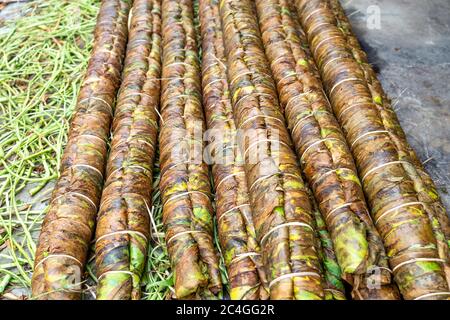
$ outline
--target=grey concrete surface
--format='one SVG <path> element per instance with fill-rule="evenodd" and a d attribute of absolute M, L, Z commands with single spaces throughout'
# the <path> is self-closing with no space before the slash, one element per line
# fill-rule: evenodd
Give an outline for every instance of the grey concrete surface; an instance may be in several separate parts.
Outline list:
<path fill-rule="evenodd" d="M 6 29 L 2 30 L 1 28 L 3 24 L 9 21 L 13 21 L 26 14 L 32 9 L 26 7 L 27 0 L 17 1 L 10 0 L 4 1 L 6 0 L 0 0 L 0 34 L 6 31 Z"/>
<path fill-rule="evenodd" d="M 393 101 L 394 108 L 411 144 L 431 175 L 437 186 L 445 206 L 450 210 L 450 13 L 450 0 L 340 0 L 352 23 L 353 29 L 368 55 L 369 62 L 374 65 L 385 90 Z M 375 14 L 379 10 L 380 16 L 379 25 L 377 27 Z"/>

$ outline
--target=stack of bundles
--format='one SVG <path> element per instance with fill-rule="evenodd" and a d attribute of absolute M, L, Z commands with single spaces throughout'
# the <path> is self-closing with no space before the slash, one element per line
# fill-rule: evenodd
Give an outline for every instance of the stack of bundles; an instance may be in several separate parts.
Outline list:
<path fill-rule="evenodd" d="M 236 130 L 227 79 L 225 58 L 218 0 L 200 0 L 199 14 L 201 25 L 202 47 L 203 99 L 203 103 L 206 115 L 207 125 L 211 140 L 209 145 L 211 158 L 213 164 L 212 168 L 215 185 L 216 199 L 216 213 L 219 239 L 227 268 L 230 284 L 230 299 L 247 299 L 251 300 L 268 298 L 266 278 L 263 268 L 259 245 L 256 239 L 255 231 L 248 193 L 246 177 L 239 148 L 237 147 Z"/>
<path fill-rule="evenodd" d="M 221 297 L 222 287 L 216 252 L 213 242 L 213 227 L 210 185 L 207 166 L 202 159 L 204 122 L 201 97 L 200 71 L 195 31 L 193 21 L 193 3 L 189 0 L 163 0 L 162 7 L 163 35 L 163 64 L 162 77 L 160 151 L 161 179 L 160 186 L 163 203 L 163 221 L 166 231 L 166 242 L 175 278 L 175 294 L 178 299 L 198 298 L 209 299 Z"/>
<path fill-rule="evenodd" d="M 97 299 L 140 299 L 140 280 L 145 264 L 150 233 L 150 215 L 152 184 L 152 171 L 157 142 L 158 120 L 157 108 L 159 103 L 161 63 L 161 15 L 160 0 L 135 0 L 132 9 L 132 16 L 122 82 L 113 122 L 113 135 L 111 149 L 106 172 L 106 180 L 97 221 L 96 238 L 96 267 L 98 281 L 97 292 Z"/>
<path fill-rule="evenodd" d="M 127 33 L 127 24 L 130 5 L 130 1 L 120 0 L 102 1 L 95 32 L 95 43 L 87 72 L 80 91 L 76 108 L 71 124 L 68 141 L 61 164 L 61 175 L 54 189 L 48 211 L 43 224 L 36 255 L 34 272 L 32 282 L 32 295 L 38 299 L 79 299 L 81 294 L 80 283 L 92 235 L 103 184 L 108 141 L 115 98 L 120 82 L 123 56 L 125 52 Z"/>
<path fill-rule="evenodd" d="M 343 272 L 343 278 L 353 286 L 352 295 L 354 299 L 399 299 L 398 290 L 391 283 L 391 276 L 388 270 L 388 262 L 382 240 L 374 226 L 365 202 L 364 196 L 350 150 L 323 90 L 319 75 L 307 46 L 307 41 L 300 29 L 295 10 L 289 0 L 257 0 L 256 3 L 264 45 L 275 78 L 277 82 L 281 105 L 294 141 L 303 170 L 318 202 L 327 227 L 330 231 L 338 262 Z M 375 280 L 378 285 L 373 286 Z"/>
<path fill-rule="evenodd" d="M 449 286 L 450 275 L 449 266 L 449 250 L 450 228 L 449 221 L 432 181 L 409 145 L 389 101 L 351 30 L 350 26 L 337 0 L 296 0 L 295 2 L 301 24 L 308 38 L 314 58 L 318 65 L 334 111 L 341 125 L 352 150 L 371 209 L 374 221 L 384 241 L 395 281 L 405 299 L 446 299 L 450 297 Z"/>
<path fill-rule="evenodd" d="M 245 163 L 245 168 L 257 237 L 260 244 L 264 262 L 268 275 L 270 294 L 270 299 L 324 299 L 320 261 L 316 247 L 317 242 L 314 226 L 314 219 L 308 192 L 305 187 L 288 132 L 278 103 L 275 85 L 271 76 L 270 67 L 264 53 L 253 1 L 247 0 L 220 0 L 220 13 L 223 30 L 225 49 L 228 61 L 228 76 L 236 125 L 238 129 L 243 131 L 239 143 Z"/>

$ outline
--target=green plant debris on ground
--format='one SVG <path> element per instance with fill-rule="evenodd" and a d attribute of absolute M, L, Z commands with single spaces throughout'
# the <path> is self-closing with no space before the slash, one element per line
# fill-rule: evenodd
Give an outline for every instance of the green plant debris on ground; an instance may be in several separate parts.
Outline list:
<path fill-rule="evenodd" d="M 66 142 L 70 117 L 75 106 L 79 87 L 85 71 L 92 47 L 93 33 L 100 1 L 96 0 L 63 1 L 57 0 L 37 0 L 26 5 L 27 15 L 5 25 L 0 25 L 0 230 L 0 296 L 4 298 L 19 299 L 28 297 L 31 280 L 36 242 L 54 182 L 58 175 L 60 158 Z M 143 299 L 163 299 L 169 297 L 172 284 L 172 276 L 165 246 L 161 220 L 161 208 L 158 189 L 155 185 L 152 225 L 153 239 L 149 249 L 149 257 L 143 283 Z M 87 292 L 94 292 L 95 280 L 90 264 L 85 273 L 91 277 L 85 286 Z"/>

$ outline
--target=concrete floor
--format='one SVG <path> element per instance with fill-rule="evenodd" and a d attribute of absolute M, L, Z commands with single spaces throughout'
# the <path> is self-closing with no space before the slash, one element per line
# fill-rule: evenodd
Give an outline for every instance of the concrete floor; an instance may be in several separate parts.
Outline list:
<path fill-rule="evenodd" d="M 385 90 L 392 99 L 398 116 L 411 144 L 414 148 L 438 187 L 446 208 L 450 210 L 450 66 L 450 0 L 340 0 L 350 18 L 354 30 L 368 55 L 370 63 L 374 65 Z M 378 9 L 372 6 L 378 6 L 380 14 L 380 28 L 374 28 L 373 14 Z"/>

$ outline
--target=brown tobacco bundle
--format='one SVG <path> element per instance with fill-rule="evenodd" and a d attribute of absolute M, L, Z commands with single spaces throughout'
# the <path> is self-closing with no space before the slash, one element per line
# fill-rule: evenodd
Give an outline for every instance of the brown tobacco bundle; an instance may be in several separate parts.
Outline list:
<path fill-rule="evenodd" d="M 449 297 L 449 221 L 433 183 L 409 145 L 389 101 L 351 30 L 348 22 L 338 2 L 334 0 L 295 0 L 300 20 L 307 35 L 313 55 L 318 65 L 334 111 L 344 131 L 345 136 L 351 147 L 372 212 L 375 223 L 383 238 L 394 276 L 402 294 L 405 299 L 445 299 Z"/>
<path fill-rule="evenodd" d="M 256 2 L 263 40 L 271 67 L 278 86 L 280 102 L 290 129 L 303 170 L 312 188 L 331 235 L 339 264 L 342 269 L 344 279 L 353 285 L 352 297 L 359 299 L 376 298 L 385 300 L 398 297 L 397 291 L 391 283 L 391 276 L 388 270 L 388 262 L 384 249 L 382 240 L 374 226 L 365 202 L 364 196 L 353 160 L 345 139 L 324 92 L 319 75 L 307 46 L 307 41 L 299 26 L 295 9 L 288 0 L 257 0 Z M 381 287 L 371 290 L 372 272 L 378 272 Z"/>
<path fill-rule="evenodd" d="M 422 164 L 418 158 L 415 152 L 407 142 L 405 134 L 400 125 L 396 115 L 391 106 L 390 102 L 379 81 L 372 67 L 367 60 L 367 56 L 359 44 L 358 40 L 352 31 L 351 26 L 339 1 L 331 0 L 330 4 L 336 16 L 337 24 L 346 37 L 354 56 L 360 62 L 361 66 L 364 70 L 364 75 L 368 83 L 371 91 L 377 101 L 380 96 L 384 108 L 388 111 L 393 123 L 392 127 L 403 141 L 403 145 L 417 169 L 420 176 L 426 188 L 428 195 L 430 204 L 434 210 L 434 214 L 440 225 L 440 228 L 435 228 L 436 237 L 440 242 L 444 238 L 446 244 L 450 247 L 450 224 L 446 210 L 439 198 L 435 185 L 428 173 L 424 169 Z M 447 262 L 446 269 L 448 273 L 450 269 Z M 448 250 L 442 242 L 441 244 L 445 250 Z M 447 252 L 447 256 L 450 258 Z"/>
<path fill-rule="evenodd" d="M 240 151 L 237 146 L 236 133 L 226 71 L 226 59 L 224 51 L 218 0 L 200 0 L 199 15 L 201 24 L 202 46 L 203 98 L 208 130 L 211 134 L 211 148 L 214 164 L 212 168 L 216 191 L 216 211 L 218 226 L 218 234 L 228 272 L 230 284 L 230 299 L 268 299 L 266 278 L 263 268 L 259 245 L 256 239 L 255 229 L 248 194 L 247 184 Z"/>
<path fill-rule="evenodd" d="M 48 211 L 43 224 L 36 255 L 34 272 L 32 282 L 32 296 L 38 299 L 79 299 L 81 294 L 81 278 L 94 227 L 97 210 L 101 195 L 107 151 L 107 146 L 116 92 L 120 84 L 120 77 L 127 36 L 127 25 L 130 1 L 113 0 L 102 2 L 95 31 L 95 44 L 84 81 L 80 90 L 76 110 L 71 122 L 71 128 L 61 164 L 61 175 L 54 189 Z"/>
<path fill-rule="evenodd" d="M 98 281 L 97 292 L 97 299 L 140 299 L 140 280 L 145 265 L 150 229 L 149 209 L 151 205 L 152 172 L 157 140 L 158 120 L 157 108 L 159 103 L 161 63 L 161 0 L 135 0 L 132 9 L 131 25 L 123 74 L 123 79 L 118 98 L 113 125 L 113 133 L 112 144 L 106 172 L 106 180 L 97 221 L 96 238 L 96 268 Z"/>
<path fill-rule="evenodd" d="M 314 226 L 314 219 L 308 193 L 303 182 L 289 135 L 279 108 L 275 86 L 261 40 L 253 1 L 241 0 L 234 1 L 220 0 L 220 12 L 228 63 L 228 74 L 236 123 L 238 128 L 245 134 L 239 142 L 243 155 L 257 236 L 261 244 L 261 249 L 268 276 L 271 299 L 324 299 L 324 294 Z"/>
<path fill-rule="evenodd" d="M 341 269 L 337 261 L 331 238 L 317 204 L 310 189 L 307 189 L 312 204 L 315 227 L 318 239 L 317 246 L 318 251 L 321 264 L 321 269 L 324 276 L 323 288 L 324 287 L 325 300 L 346 300 L 344 284 L 341 279 L 342 275 Z"/>
<path fill-rule="evenodd" d="M 216 253 L 213 243 L 213 228 L 210 184 L 207 165 L 202 161 L 204 121 L 201 100 L 200 71 L 196 38 L 193 21 L 193 3 L 189 0 L 163 0 L 162 8 L 163 18 L 163 58 L 160 145 L 161 179 L 160 186 L 163 203 L 163 222 L 166 229 L 166 241 L 175 277 L 175 294 L 178 299 L 197 298 L 207 299 L 221 296 L 222 288 Z"/>

